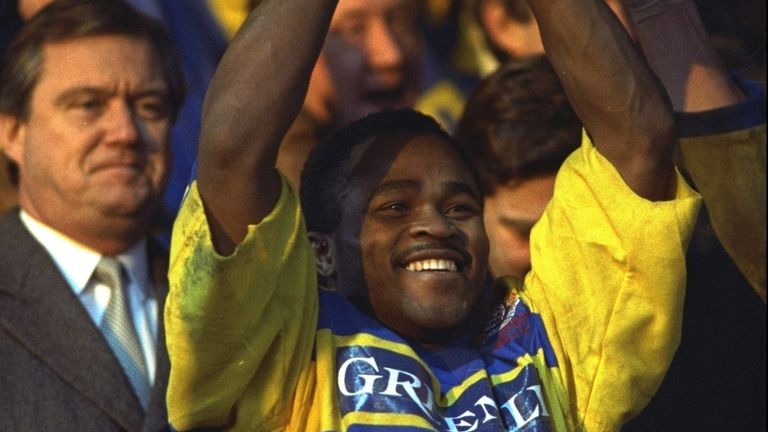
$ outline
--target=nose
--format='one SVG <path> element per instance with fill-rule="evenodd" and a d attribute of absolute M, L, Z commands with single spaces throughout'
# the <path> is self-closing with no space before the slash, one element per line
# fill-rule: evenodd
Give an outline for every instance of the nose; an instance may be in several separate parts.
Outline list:
<path fill-rule="evenodd" d="M 366 49 L 368 57 L 367 62 L 372 69 L 379 73 L 384 83 L 389 86 L 394 86 L 399 85 L 402 78 L 402 68 L 404 60 L 404 54 L 401 46 L 389 25 L 383 17 L 377 17 L 371 22 L 366 43 Z"/>
<path fill-rule="evenodd" d="M 138 141 L 140 134 L 138 119 L 130 104 L 125 101 L 114 101 L 110 106 L 105 120 L 106 126 L 106 138 L 110 143 L 121 144 L 134 144 Z"/>
<path fill-rule="evenodd" d="M 413 222 L 411 226 L 411 233 L 414 237 L 423 236 L 428 236 L 439 239 L 449 238 L 458 234 L 458 229 L 456 224 L 437 209 L 429 209 L 419 214 Z"/>

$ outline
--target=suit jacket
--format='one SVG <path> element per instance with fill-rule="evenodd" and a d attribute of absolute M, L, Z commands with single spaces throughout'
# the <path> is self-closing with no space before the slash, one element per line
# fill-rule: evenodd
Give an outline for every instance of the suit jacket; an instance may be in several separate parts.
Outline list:
<path fill-rule="evenodd" d="M 162 314 L 167 288 L 167 253 L 152 241 L 148 247 L 151 271 L 159 307 L 156 375 L 148 412 L 144 413 L 116 357 L 46 250 L 37 242 L 21 221 L 17 210 L 11 210 L 0 217 L 0 327 L 0 431 L 153 431 L 168 430 L 165 390 L 167 385 L 169 364 L 165 343 Z"/>

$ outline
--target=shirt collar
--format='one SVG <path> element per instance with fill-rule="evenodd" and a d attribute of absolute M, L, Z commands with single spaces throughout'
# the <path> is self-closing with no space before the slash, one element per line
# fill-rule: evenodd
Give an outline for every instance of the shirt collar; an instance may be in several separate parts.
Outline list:
<path fill-rule="evenodd" d="M 34 237 L 47 251 L 61 272 L 76 294 L 80 295 L 87 285 L 95 268 L 102 256 L 100 253 L 79 243 L 35 218 L 22 209 L 20 213 L 21 220 Z M 146 242 L 145 238 L 116 257 L 123 265 L 132 281 L 139 287 L 141 292 L 144 297 L 148 296 L 147 287 L 151 286 L 149 282 Z"/>

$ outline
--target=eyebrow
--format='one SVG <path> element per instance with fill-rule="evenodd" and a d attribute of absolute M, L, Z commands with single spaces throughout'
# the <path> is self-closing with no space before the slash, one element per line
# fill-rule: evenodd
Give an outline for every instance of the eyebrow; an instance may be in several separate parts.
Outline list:
<path fill-rule="evenodd" d="M 371 199 L 384 195 L 391 192 L 395 192 L 408 189 L 413 190 L 417 190 L 421 188 L 420 183 L 414 180 L 406 179 L 402 179 L 396 180 L 382 182 L 374 192 Z M 467 194 L 482 203 L 482 199 L 479 194 L 470 184 L 459 181 L 450 181 L 443 184 L 443 189 L 447 192 L 453 194 Z"/>
<path fill-rule="evenodd" d="M 521 230 L 530 231 L 540 218 L 535 219 L 517 218 L 505 216 L 499 216 L 498 221 L 503 225 L 515 228 Z"/>
<path fill-rule="evenodd" d="M 457 194 L 468 194 L 481 203 L 484 201 L 482 197 L 477 190 L 467 183 L 463 182 L 452 181 L 447 183 L 447 191 Z"/>
<path fill-rule="evenodd" d="M 54 100 L 54 105 L 65 105 L 69 101 L 80 96 L 85 95 L 91 95 L 102 96 L 109 93 L 103 89 L 96 87 L 83 86 L 81 87 L 76 87 L 68 89 L 56 96 Z"/>
<path fill-rule="evenodd" d="M 54 100 L 54 105 L 64 105 L 69 101 L 83 95 L 90 95 L 102 97 L 113 95 L 113 91 L 105 88 L 94 86 L 80 86 L 76 87 L 70 88 L 59 94 Z M 156 96 L 164 98 L 169 98 L 170 94 L 168 90 L 159 86 L 158 88 L 149 88 L 141 90 L 135 93 L 131 93 L 130 96 L 133 99 L 150 96 Z"/>

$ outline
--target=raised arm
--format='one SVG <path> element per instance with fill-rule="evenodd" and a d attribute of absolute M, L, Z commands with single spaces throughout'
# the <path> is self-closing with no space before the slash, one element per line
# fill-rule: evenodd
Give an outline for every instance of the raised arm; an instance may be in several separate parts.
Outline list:
<path fill-rule="evenodd" d="M 645 58 L 662 82 L 671 98 L 675 111 L 682 113 L 678 118 L 678 126 L 681 133 L 680 148 L 682 163 L 705 200 L 713 228 L 718 238 L 762 300 L 766 299 L 766 265 L 765 103 L 762 91 L 752 91 L 748 97 L 736 83 L 722 64 L 710 41 L 694 0 L 624 0 Z"/>
<path fill-rule="evenodd" d="M 197 176 L 199 191 L 205 205 L 215 246 L 220 253 L 228 254 L 245 235 L 247 225 L 259 222 L 271 210 L 280 192 L 280 181 L 275 165 L 279 143 L 301 107 L 311 71 L 319 53 L 337 0 L 262 0 L 254 9 L 233 40 L 222 58 L 208 90 L 203 111 Z"/>
<path fill-rule="evenodd" d="M 563 84 L 572 105 L 598 149 L 617 169 L 627 184 L 639 195 L 652 200 L 669 199 L 673 184 L 672 153 L 674 142 L 674 120 L 670 104 L 660 83 L 650 70 L 619 20 L 603 0 L 527 0 L 538 22 L 544 47 Z"/>
<path fill-rule="evenodd" d="M 736 104 L 746 98 L 744 94 L 728 76 L 710 42 L 709 37 L 699 16 L 696 4 L 693 0 L 625 0 L 625 5 L 634 29 L 634 33 L 649 64 L 662 82 L 672 102 L 675 112 L 698 112 Z"/>

